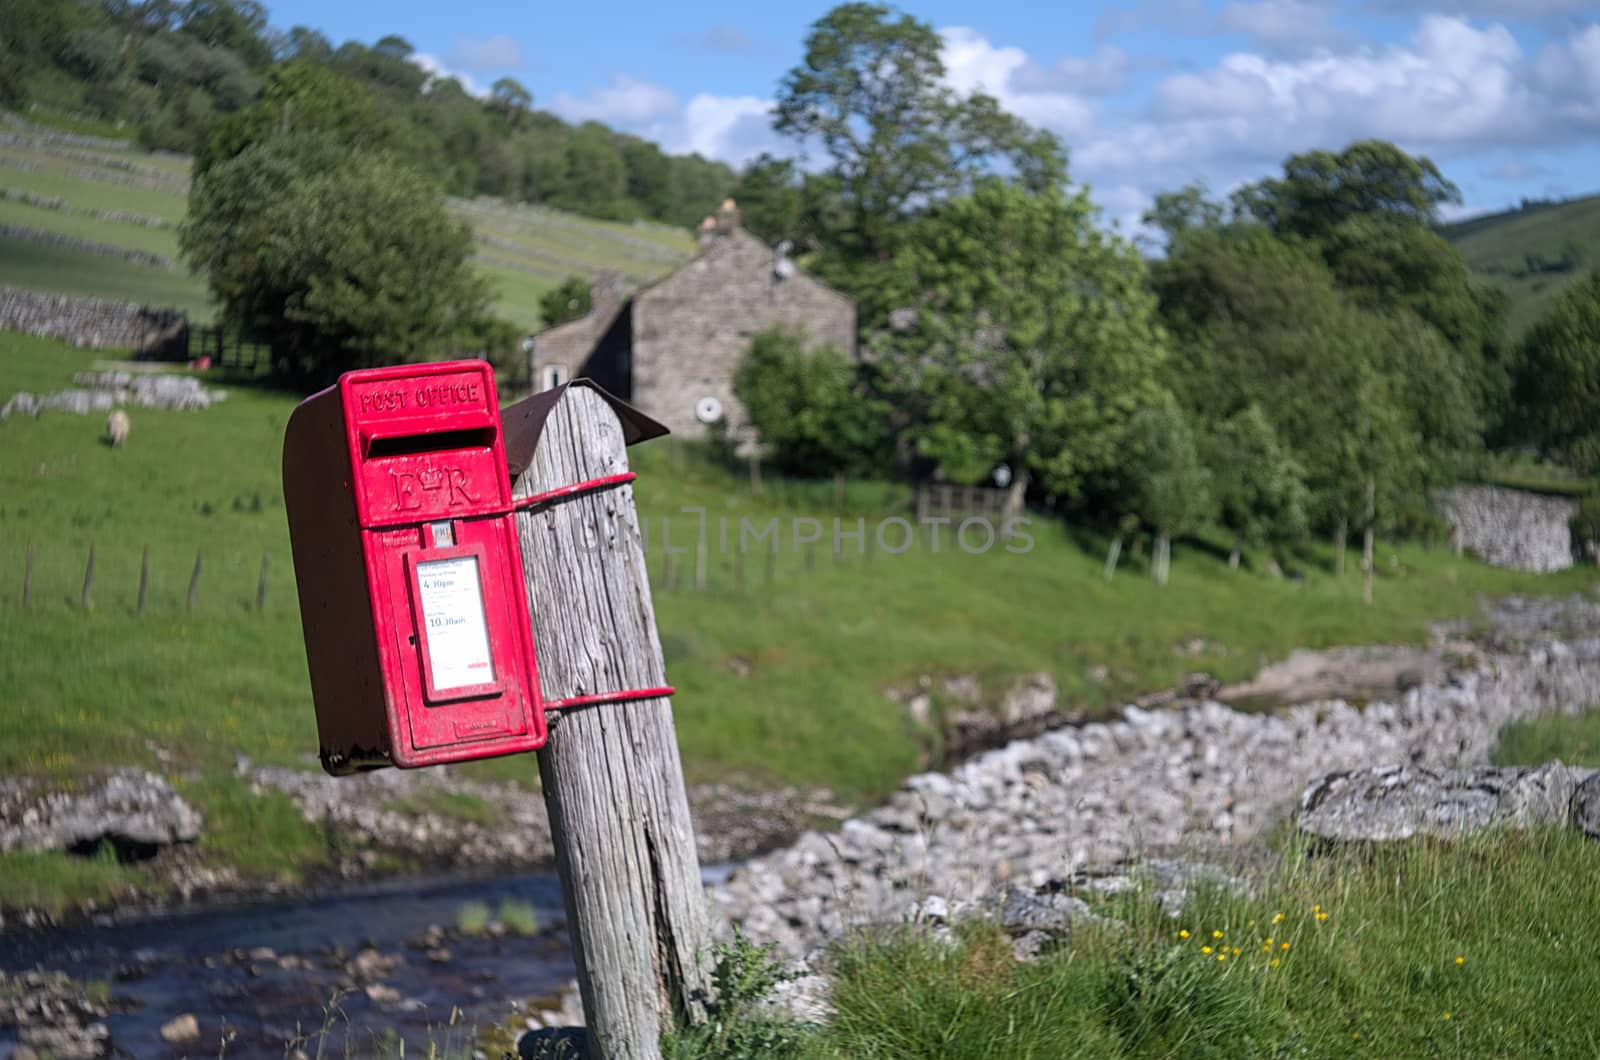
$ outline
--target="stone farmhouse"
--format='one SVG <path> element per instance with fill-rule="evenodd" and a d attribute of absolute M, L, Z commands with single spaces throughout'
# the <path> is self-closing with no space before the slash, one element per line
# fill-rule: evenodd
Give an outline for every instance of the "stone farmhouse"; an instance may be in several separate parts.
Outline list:
<path fill-rule="evenodd" d="M 792 261 L 740 227 L 738 210 L 731 199 L 701 226 L 699 255 L 670 274 L 627 295 L 616 273 L 599 273 L 591 285 L 592 308 L 588 315 L 541 332 L 532 338 L 530 358 L 534 387 L 543 390 L 586 376 L 682 436 L 702 437 L 709 423 L 721 418 L 738 434 L 748 425 L 746 414 L 733 392 L 732 377 L 754 334 L 775 327 L 801 328 L 812 345 L 833 344 L 856 356 L 856 307 L 852 299 L 805 274 Z"/>

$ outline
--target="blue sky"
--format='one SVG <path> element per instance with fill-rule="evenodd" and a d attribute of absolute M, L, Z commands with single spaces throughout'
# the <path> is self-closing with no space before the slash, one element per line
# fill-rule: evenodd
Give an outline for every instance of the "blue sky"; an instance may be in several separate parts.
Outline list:
<path fill-rule="evenodd" d="M 1515 205 L 1520 199 L 1600 192 L 1600 0 L 1137 0 L 1127 4 L 937 1 L 901 7 L 942 32 L 950 83 L 962 90 L 982 88 L 1022 117 L 1057 132 L 1069 148 L 1074 179 L 1087 183 L 1109 218 L 1130 225 L 1155 193 L 1203 179 L 1217 192 L 1273 172 L 1293 152 L 1378 136 L 1432 157 L 1464 193 L 1463 214 Z M 268 0 L 272 25 L 316 27 L 336 43 L 398 33 L 415 45 L 420 63 L 479 87 L 507 74 L 530 88 L 537 104 L 575 120 L 591 118 L 652 138 L 672 151 L 693 150 L 737 164 L 760 151 L 786 148 L 770 131 L 767 109 L 782 75 L 799 60 L 807 27 L 832 6 L 823 2 L 758 5 L 719 0 L 504 5 L 476 0 L 407 5 L 351 0 L 336 5 L 305 0 Z"/>

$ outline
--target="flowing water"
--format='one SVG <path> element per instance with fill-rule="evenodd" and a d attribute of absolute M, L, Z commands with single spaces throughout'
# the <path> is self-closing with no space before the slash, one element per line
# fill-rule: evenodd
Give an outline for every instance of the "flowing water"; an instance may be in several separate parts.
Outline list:
<path fill-rule="evenodd" d="M 0 969 L 13 973 L 37 968 L 64 971 L 78 980 L 108 983 L 113 1013 L 107 1020 L 116 1054 L 134 1057 L 212 1056 L 281 1059 L 297 1048 L 312 1057 L 427 1055 L 430 1041 L 453 1055 L 471 1055 L 472 1028 L 521 1019 L 511 1002 L 550 996 L 574 975 L 556 876 L 546 873 L 507 880 L 468 882 L 411 880 L 318 898 L 221 908 L 42 932 L 0 934 Z M 451 930 L 443 945 L 449 956 L 415 943 L 432 925 L 453 928 L 464 905 L 482 902 L 495 912 L 505 900 L 533 907 L 541 929 L 535 936 L 467 937 Z M 197 1017 L 202 1041 L 180 1048 L 162 1042 L 160 1027 L 185 1012 Z M 392 968 L 369 980 L 349 967 L 365 948 L 367 965 L 398 957 Z M 375 1002 L 363 988 L 372 980 L 400 995 Z M 15 1039 L 0 1031 L 0 1056 L 6 1055 Z"/>

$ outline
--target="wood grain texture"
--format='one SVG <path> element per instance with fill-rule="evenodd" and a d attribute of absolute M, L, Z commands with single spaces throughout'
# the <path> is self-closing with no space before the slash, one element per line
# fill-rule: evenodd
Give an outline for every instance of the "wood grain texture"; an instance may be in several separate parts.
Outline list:
<path fill-rule="evenodd" d="M 554 713 L 549 741 L 538 757 L 588 1026 L 591 1055 L 612 1060 L 658 1057 L 660 1033 L 678 1023 L 703 1021 L 709 981 L 709 924 L 669 700 L 651 699 Z M 593 693 L 661 686 L 667 684 L 631 486 L 624 486 L 555 503 L 517 516 L 542 691 L 546 701 Z M 531 465 L 514 485 L 517 497 L 628 470 L 621 424 L 605 400 L 587 388 L 570 388 L 551 413 Z"/>

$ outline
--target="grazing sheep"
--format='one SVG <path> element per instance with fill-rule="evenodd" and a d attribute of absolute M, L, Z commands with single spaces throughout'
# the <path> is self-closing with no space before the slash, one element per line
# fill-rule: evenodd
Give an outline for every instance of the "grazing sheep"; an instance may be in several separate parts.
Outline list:
<path fill-rule="evenodd" d="M 112 447 L 117 448 L 123 447 L 127 439 L 130 427 L 130 419 L 124 410 L 118 409 L 112 412 L 108 418 L 106 428 Z"/>

